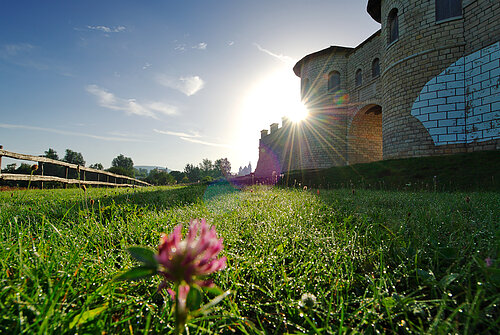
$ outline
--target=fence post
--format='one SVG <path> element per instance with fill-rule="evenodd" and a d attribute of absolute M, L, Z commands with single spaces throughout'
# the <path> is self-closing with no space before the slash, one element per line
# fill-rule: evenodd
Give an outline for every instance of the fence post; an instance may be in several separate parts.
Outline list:
<path fill-rule="evenodd" d="M 68 173 L 69 167 L 66 166 L 65 171 L 65 178 L 66 180 L 65 185 L 65 189 L 67 189 L 68 184 L 67 180 L 68 178 Z"/>
<path fill-rule="evenodd" d="M 1 166 L 2 156 L 0 153 L 0 177 L 1 175 Z M 0 145 L 0 150 L 3 150 L 3 145 Z"/>
<path fill-rule="evenodd" d="M 43 162 L 40 162 L 41 174 L 42 178 L 44 175 L 44 167 Z M 44 184 L 42 180 L 41 183 L 41 188 L 43 191 Z"/>

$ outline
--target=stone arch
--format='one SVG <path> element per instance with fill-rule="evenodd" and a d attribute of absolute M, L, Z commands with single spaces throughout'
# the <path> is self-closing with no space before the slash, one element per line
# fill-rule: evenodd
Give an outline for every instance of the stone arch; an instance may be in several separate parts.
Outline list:
<path fill-rule="evenodd" d="M 375 104 L 370 104 L 360 108 L 351 121 L 347 136 L 348 144 L 348 164 L 365 163 L 375 161 L 382 160 L 383 156 L 382 131 L 382 106 Z"/>

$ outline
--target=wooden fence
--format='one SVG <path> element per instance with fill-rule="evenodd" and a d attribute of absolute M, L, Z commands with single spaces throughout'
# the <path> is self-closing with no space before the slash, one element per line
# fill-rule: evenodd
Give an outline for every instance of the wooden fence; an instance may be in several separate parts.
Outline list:
<path fill-rule="evenodd" d="M 0 168 L 0 181 L 23 181 L 40 182 L 43 189 L 43 182 L 59 182 L 66 185 L 70 184 L 108 186 L 119 187 L 128 187 L 151 186 L 149 183 L 130 177 L 116 174 L 109 172 L 90 168 L 52 159 L 7 151 L 0 145 L 0 167 L 1 167 L 2 156 L 21 160 L 37 162 L 41 174 L 31 174 L 31 175 L 7 173 L 2 173 Z M 44 175 L 43 164 L 48 164 L 65 167 L 65 177 L 50 176 Z M 77 178 L 68 178 L 69 169 L 74 169 L 77 173 Z M 86 173 L 95 176 L 97 180 L 86 180 Z"/>

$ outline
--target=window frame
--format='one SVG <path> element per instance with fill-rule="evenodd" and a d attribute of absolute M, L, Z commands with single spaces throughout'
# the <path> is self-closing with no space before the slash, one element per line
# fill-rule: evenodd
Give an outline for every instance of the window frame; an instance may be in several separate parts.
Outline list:
<path fill-rule="evenodd" d="M 377 57 L 373 59 L 372 64 L 372 78 L 376 78 L 380 76 L 380 59 Z M 375 66 L 376 64 L 376 68 Z"/>
<path fill-rule="evenodd" d="M 359 68 L 356 70 L 355 77 L 355 87 L 359 87 L 363 85 L 363 72 L 361 68 Z"/>
<path fill-rule="evenodd" d="M 398 8 L 392 8 L 389 13 L 387 19 L 388 42 L 388 45 L 391 45 L 398 41 L 400 36 L 399 31 L 399 12 Z M 393 36 L 394 26 L 395 28 L 395 32 L 396 32 L 395 36 Z"/>
<path fill-rule="evenodd" d="M 440 0 L 435 0 L 435 21 L 436 23 L 440 23 L 454 20 L 459 19 L 463 17 L 463 5 L 462 0 Z M 442 17 L 438 17 L 439 13 L 439 9 L 442 5 L 441 6 L 437 3 L 445 4 L 443 3 L 446 1 L 447 5 L 448 8 L 446 13 L 441 13 Z M 453 8 L 452 10 L 452 4 L 454 4 L 459 7 L 454 8 L 460 14 L 452 15 Z"/>
<path fill-rule="evenodd" d="M 333 70 L 335 71 L 331 71 L 328 75 L 328 79 L 327 88 L 328 93 L 333 93 L 339 91 L 341 86 L 341 75 L 339 71 Z M 336 85 L 334 85 L 335 83 L 333 79 L 336 78 L 334 77 L 338 78 Z"/>

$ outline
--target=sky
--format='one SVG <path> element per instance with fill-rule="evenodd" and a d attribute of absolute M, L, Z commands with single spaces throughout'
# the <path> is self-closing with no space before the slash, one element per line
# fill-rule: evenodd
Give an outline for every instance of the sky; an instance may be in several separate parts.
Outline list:
<path fill-rule="evenodd" d="M 304 56 L 333 45 L 355 47 L 380 28 L 366 12 L 367 0 L 197 0 L 187 1 L 92 0 L 78 1 L 0 0 L 0 143 L 5 150 L 40 156 L 49 148 L 54 148 L 62 159 L 67 148 L 82 153 L 87 165 L 100 163 L 107 169 L 113 158 L 121 154 L 132 158 L 135 165 L 154 165 L 182 171 L 186 164 L 198 164 L 205 158 L 213 160 L 227 157 L 235 171 L 251 162 L 253 169 L 257 166 L 260 131 L 300 109 L 300 80 L 292 71 L 293 65 Z M 2 167 L 14 161 L 3 158 Z"/>

